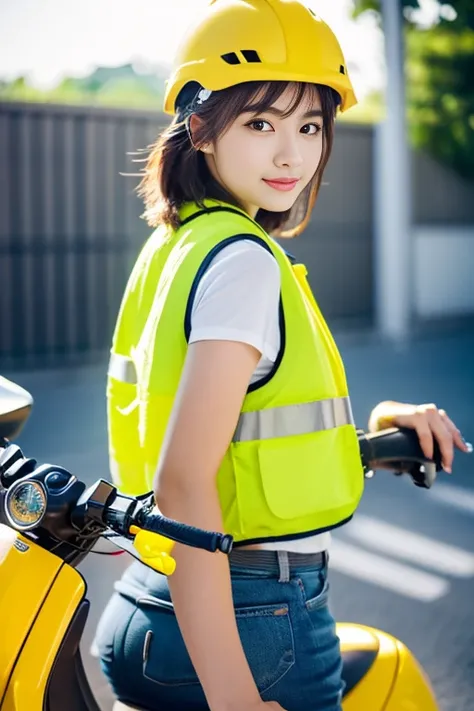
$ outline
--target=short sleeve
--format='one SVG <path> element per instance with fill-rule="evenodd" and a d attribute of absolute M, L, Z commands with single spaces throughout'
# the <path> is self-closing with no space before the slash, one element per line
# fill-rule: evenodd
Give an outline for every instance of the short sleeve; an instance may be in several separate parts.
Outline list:
<path fill-rule="evenodd" d="M 275 361 L 279 350 L 279 340 L 278 317 L 281 282 L 280 269 L 274 256 L 262 246 L 247 239 L 226 246 L 214 257 L 199 283 L 192 308 L 189 343 L 205 340 L 230 340 L 248 343 L 257 349 L 260 353 L 271 361 Z"/>

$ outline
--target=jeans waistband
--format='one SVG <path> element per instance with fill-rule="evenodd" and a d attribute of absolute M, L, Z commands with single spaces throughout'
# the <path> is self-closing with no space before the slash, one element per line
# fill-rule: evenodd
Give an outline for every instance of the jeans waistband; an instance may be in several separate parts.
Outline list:
<path fill-rule="evenodd" d="M 300 553 L 289 551 L 254 549 L 249 550 L 235 549 L 230 552 L 229 558 L 230 564 L 241 567 L 279 573 L 280 580 L 287 580 L 291 571 L 304 568 L 319 567 L 327 565 L 328 556 L 326 551 L 311 553 Z"/>
<path fill-rule="evenodd" d="M 292 571 L 316 568 L 327 567 L 328 555 L 327 551 L 306 554 L 287 551 L 256 549 L 233 549 L 229 555 L 230 566 L 236 566 L 247 569 L 256 570 L 275 575 L 280 582 L 289 582 Z M 119 593 L 136 604 L 149 598 L 153 600 L 155 593 L 154 577 L 162 577 L 141 562 L 135 561 L 127 570 L 122 578 L 115 583 L 114 588 Z M 172 602 L 162 603 L 173 610 Z"/>

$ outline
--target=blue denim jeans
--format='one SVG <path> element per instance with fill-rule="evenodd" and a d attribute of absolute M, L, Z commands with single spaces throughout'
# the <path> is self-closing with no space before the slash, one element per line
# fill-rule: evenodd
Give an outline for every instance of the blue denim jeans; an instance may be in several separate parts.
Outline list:
<path fill-rule="evenodd" d="M 341 676 L 342 664 L 335 623 L 328 607 L 327 555 L 323 554 L 318 564 L 289 567 L 287 555 L 274 553 L 275 565 L 262 568 L 231 563 L 231 580 L 237 624 L 244 650 L 262 699 L 278 701 L 286 711 L 341 711 L 343 683 Z M 99 623 L 96 639 L 103 671 L 118 699 L 152 711 L 208 711 L 205 696 L 188 654 L 175 617 L 166 578 L 135 562 L 124 574 Z"/>

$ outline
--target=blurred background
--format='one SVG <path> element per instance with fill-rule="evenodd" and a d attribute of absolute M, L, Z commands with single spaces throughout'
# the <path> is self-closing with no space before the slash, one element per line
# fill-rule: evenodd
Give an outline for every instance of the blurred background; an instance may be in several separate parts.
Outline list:
<path fill-rule="evenodd" d="M 169 121 L 161 112 L 164 85 L 174 53 L 190 19 L 206 5 L 205 0 L 84 0 L 80 4 L 59 0 L 0 0 L 0 372 L 32 391 L 37 406 L 19 441 L 28 455 L 63 464 L 88 481 L 107 474 L 105 387 L 107 355 L 120 300 L 131 266 L 149 232 L 135 191 L 144 151 Z M 311 222 L 305 233 L 291 243 L 290 251 L 307 264 L 313 288 L 341 348 L 346 363 L 358 425 L 364 427 L 371 407 L 381 399 L 433 402 L 447 409 L 468 440 L 474 440 L 474 8 L 472 0 L 444 3 L 432 0 L 311 0 L 307 4 L 332 26 L 340 39 L 360 104 L 338 120 L 335 147 Z M 459 455 L 452 478 L 445 477 L 428 493 L 381 472 L 367 487 L 359 516 L 334 537 L 332 560 L 333 607 L 338 617 L 381 627 L 406 641 L 429 671 L 444 711 L 474 710 L 474 491 L 472 459 Z M 95 621 L 125 560 L 90 556 L 83 565 L 93 606 L 83 647 L 87 670 L 104 711 L 110 709 L 111 696 L 89 651 Z"/>

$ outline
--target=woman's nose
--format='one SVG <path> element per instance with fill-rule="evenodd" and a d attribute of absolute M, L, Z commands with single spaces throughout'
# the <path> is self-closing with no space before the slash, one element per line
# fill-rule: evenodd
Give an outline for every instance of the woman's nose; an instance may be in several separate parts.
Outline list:
<path fill-rule="evenodd" d="M 298 144 L 298 140 L 292 139 L 286 141 L 280 145 L 274 157 L 274 162 L 275 166 L 279 167 L 298 168 L 303 162 L 303 156 L 301 148 Z"/>

